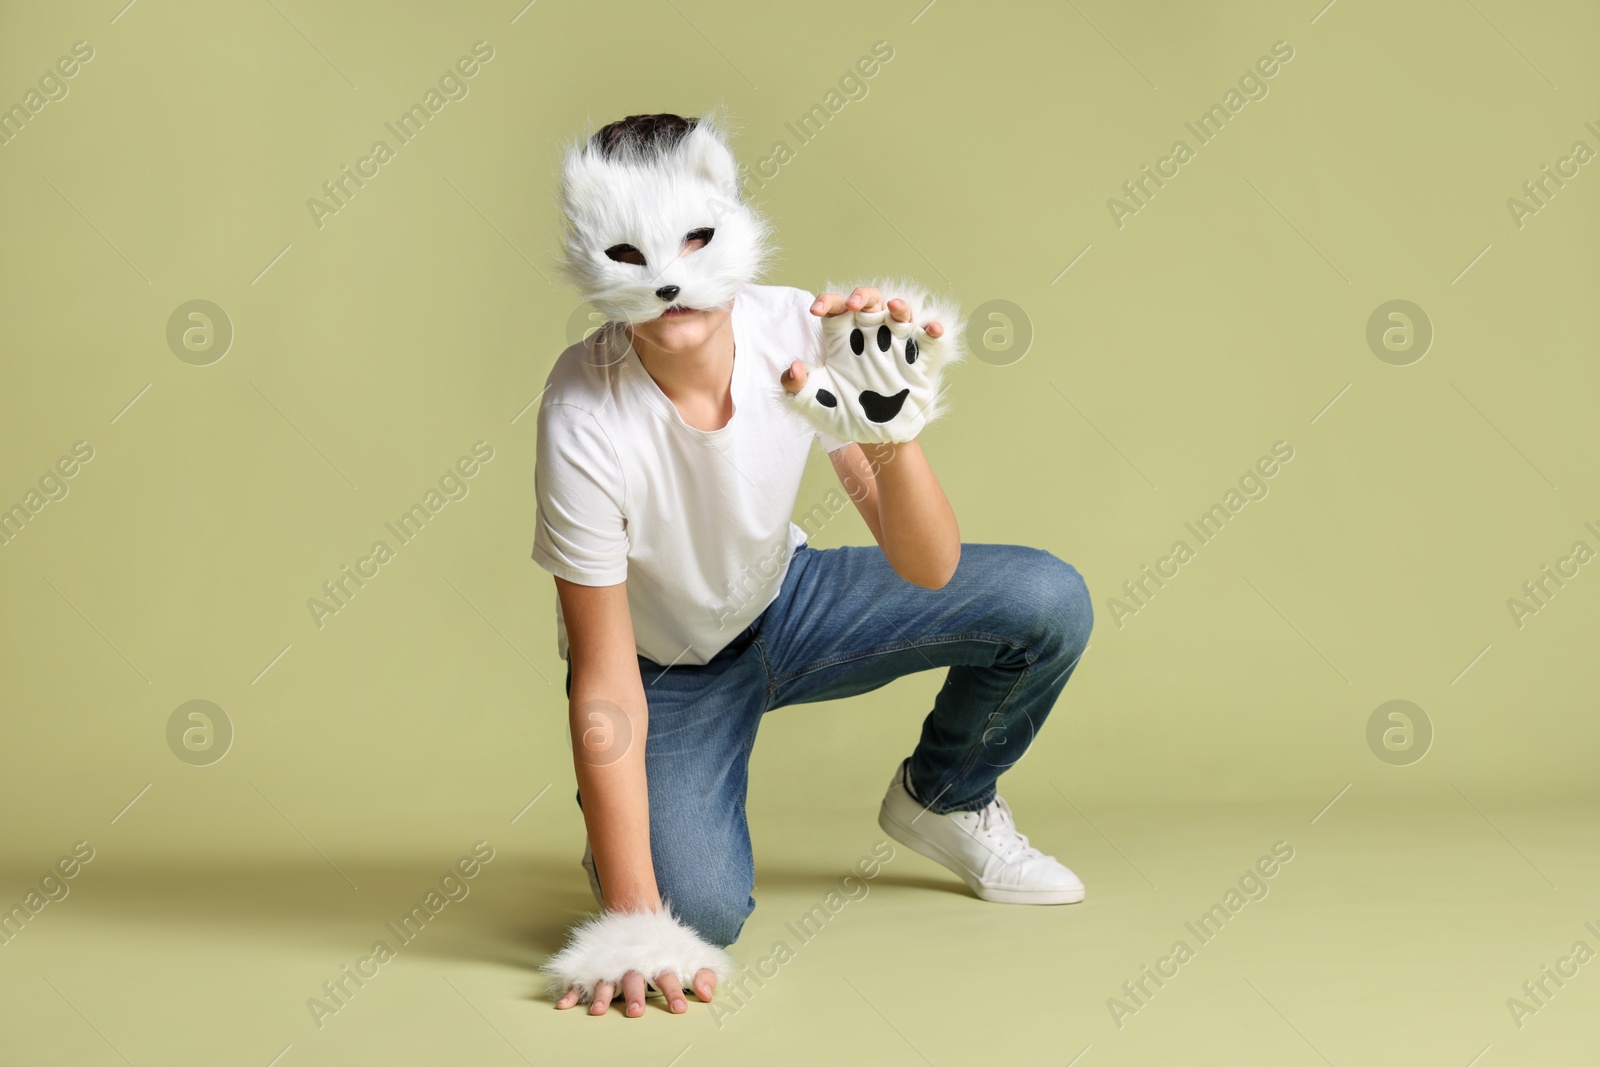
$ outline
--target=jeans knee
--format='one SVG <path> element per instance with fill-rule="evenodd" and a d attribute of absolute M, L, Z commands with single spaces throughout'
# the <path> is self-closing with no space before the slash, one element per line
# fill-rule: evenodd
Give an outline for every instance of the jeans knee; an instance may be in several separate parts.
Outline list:
<path fill-rule="evenodd" d="M 735 892 L 718 892 L 712 887 L 667 896 L 665 902 L 675 916 L 693 928 L 707 941 L 719 946 L 728 946 L 735 942 L 754 907 L 749 891 Z"/>
<path fill-rule="evenodd" d="M 1076 568 L 1048 551 L 1039 550 L 1026 579 L 1029 590 L 1027 601 L 1034 614 L 1033 624 L 1040 635 L 1046 638 L 1053 651 L 1068 658 L 1076 658 L 1087 647 L 1094 620 L 1092 600 L 1085 581 Z"/>

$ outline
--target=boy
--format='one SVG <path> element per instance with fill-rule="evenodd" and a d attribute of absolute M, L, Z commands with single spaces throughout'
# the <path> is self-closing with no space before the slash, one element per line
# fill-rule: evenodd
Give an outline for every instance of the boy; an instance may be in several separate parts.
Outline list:
<path fill-rule="evenodd" d="M 557 359 L 540 406 L 536 467 L 537 523 L 533 558 L 556 578 L 559 653 L 565 658 L 578 794 L 589 840 L 583 862 L 604 914 L 583 923 L 548 965 L 561 1009 L 585 1002 L 599 1016 L 620 993 L 629 1018 L 643 1015 L 647 983 L 664 995 L 671 1012 L 686 1011 L 685 984 L 706 1002 L 732 969 L 726 953 L 753 907 L 753 860 L 744 810 L 749 755 L 761 717 L 770 709 L 867 693 L 908 672 L 949 668 L 915 750 L 895 771 L 879 815 L 886 834 L 956 872 L 982 900 L 1047 904 L 1082 901 L 1084 886 L 1068 868 L 1029 845 L 994 786 L 1040 728 L 1087 644 L 1093 609 L 1078 571 L 1045 551 L 1020 546 L 961 544 L 955 516 L 915 437 L 941 410 L 940 373 L 961 357 L 961 315 L 909 282 L 853 287 L 848 295 L 751 284 L 769 255 L 768 226 L 745 202 L 719 119 L 646 114 L 608 125 L 566 154 L 562 179 L 567 274 L 610 322 Z M 877 545 L 813 550 L 791 518 L 812 439 L 820 441 Z"/>

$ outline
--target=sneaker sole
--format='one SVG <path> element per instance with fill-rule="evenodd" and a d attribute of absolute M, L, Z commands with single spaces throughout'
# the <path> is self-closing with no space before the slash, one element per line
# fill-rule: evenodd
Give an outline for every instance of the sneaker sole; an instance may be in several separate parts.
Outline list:
<path fill-rule="evenodd" d="M 593 859 L 587 842 L 584 856 L 580 858 L 580 866 L 584 869 L 591 892 L 597 904 L 603 909 L 604 905 L 601 889 L 596 874 L 591 868 Z"/>
<path fill-rule="evenodd" d="M 879 826 L 898 842 L 958 875 L 978 898 L 992 902 L 1034 905 L 1052 905 L 1078 903 L 1085 899 L 1085 888 L 1070 889 L 1050 888 L 1030 889 L 988 886 L 960 860 L 936 843 L 921 836 L 910 827 L 892 816 L 885 805 L 880 807 Z"/>

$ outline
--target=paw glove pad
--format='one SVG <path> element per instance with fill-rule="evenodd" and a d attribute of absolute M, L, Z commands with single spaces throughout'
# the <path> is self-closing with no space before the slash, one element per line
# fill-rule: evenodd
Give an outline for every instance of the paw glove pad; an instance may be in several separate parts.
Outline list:
<path fill-rule="evenodd" d="M 788 403 L 813 425 L 843 440 L 867 443 L 903 443 L 913 439 L 946 409 L 942 380 L 944 368 L 963 359 L 962 341 L 965 325 L 958 307 L 935 297 L 916 284 L 897 280 L 859 283 L 876 287 L 885 301 L 902 299 L 910 306 L 912 322 L 896 322 L 886 308 L 871 312 L 848 311 L 821 319 L 822 366 L 805 365 L 807 380 L 798 392 L 788 397 Z M 943 334 L 935 339 L 924 331 L 932 321 L 942 324 Z M 830 286 L 825 291 L 849 294 L 856 286 Z"/>

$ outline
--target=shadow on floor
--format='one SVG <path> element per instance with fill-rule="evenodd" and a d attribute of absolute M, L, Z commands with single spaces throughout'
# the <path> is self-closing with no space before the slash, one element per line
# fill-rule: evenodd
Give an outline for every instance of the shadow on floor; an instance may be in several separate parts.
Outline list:
<path fill-rule="evenodd" d="M 126 938 L 203 940 L 230 944 L 243 957 L 257 951 L 300 951 L 328 958 L 335 965 L 365 955 L 378 940 L 386 941 L 403 957 L 428 957 L 507 967 L 528 972 L 530 999 L 544 999 L 545 983 L 537 968 L 562 945 L 573 923 L 598 910 L 580 866 L 567 857 L 558 860 L 501 854 L 471 879 L 450 879 L 446 864 L 422 862 L 359 863 L 222 863 L 208 868 L 174 863 L 96 869 L 96 880 L 80 879 L 67 900 L 77 922 Z M 848 873 L 815 866 L 758 864 L 756 898 L 763 911 L 821 900 Z M 884 870 L 870 882 L 875 890 L 888 887 L 968 896 L 967 888 L 952 876 L 914 875 Z M 0 872 L 0 884 L 23 882 L 23 872 Z M 427 908 L 430 891 L 436 911 Z"/>

